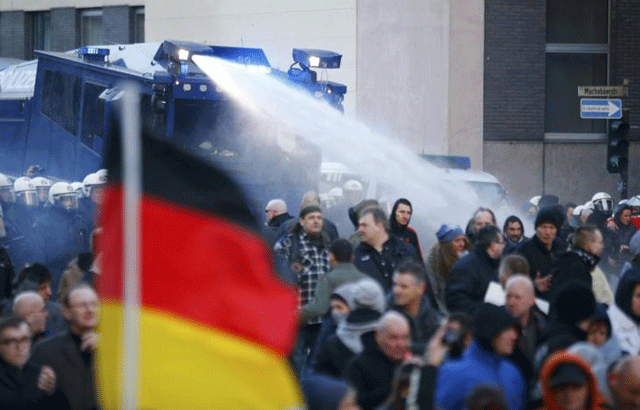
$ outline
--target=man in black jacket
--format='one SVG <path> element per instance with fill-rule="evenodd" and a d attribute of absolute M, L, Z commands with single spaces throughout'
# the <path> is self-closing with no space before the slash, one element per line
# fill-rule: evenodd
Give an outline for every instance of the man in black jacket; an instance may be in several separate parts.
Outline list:
<path fill-rule="evenodd" d="M 530 270 L 529 274 L 535 285 L 537 295 L 545 300 L 549 300 L 550 296 L 549 291 L 553 277 L 551 273 L 554 264 L 558 256 L 566 251 L 557 238 L 557 234 L 563 222 L 563 214 L 554 208 L 547 208 L 539 210 L 535 222 L 535 235 L 528 240 L 522 243 L 516 248 L 515 252 L 525 257 L 530 266 Z"/>
<path fill-rule="evenodd" d="M 86 284 L 80 284 L 70 290 L 63 301 L 63 313 L 69 322 L 70 331 L 44 340 L 34 347 L 33 360 L 43 363 L 53 368 L 58 377 L 60 388 L 69 403 L 72 410 L 84 410 L 96 408 L 96 399 L 94 381 L 94 351 L 96 347 L 98 337 L 95 330 L 98 322 L 98 297 L 92 288 Z"/>
<path fill-rule="evenodd" d="M 445 301 L 449 312 L 461 311 L 473 315 L 477 306 L 483 302 L 486 292 L 491 281 L 498 282 L 498 269 L 501 256 L 505 246 L 505 241 L 500 231 L 496 226 L 490 225 L 482 227 L 476 237 L 476 243 L 473 251 L 459 260 L 454 266 L 451 272 L 449 281 L 446 286 Z"/>
<path fill-rule="evenodd" d="M 604 248 L 604 241 L 603 236 L 599 229 L 593 225 L 588 225 L 583 227 L 578 228 L 574 236 L 574 249 L 561 255 L 554 265 L 553 279 L 550 291 L 551 295 L 563 284 L 571 280 L 576 280 L 585 284 L 588 288 L 592 289 L 592 279 L 591 272 L 599 262 Z"/>
<path fill-rule="evenodd" d="M 3 409 L 13 410 L 60 409 L 65 409 L 61 394 L 56 392 L 56 374 L 50 367 L 38 365 L 29 361 L 29 356 L 31 344 L 31 336 L 28 323 L 18 317 L 10 317 L 0 321 L 0 402 Z"/>
<path fill-rule="evenodd" d="M 266 220 L 264 230 L 263 230 L 265 238 L 271 247 L 273 247 L 279 238 L 278 233 L 282 224 L 287 221 L 293 219 L 294 217 L 288 213 L 287 205 L 285 201 L 281 199 L 274 199 L 269 201 L 265 209 L 265 214 Z"/>
<path fill-rule="evenodd" d="M 427 287 L 426 282 L 426 272 L 424 267 L 421 263 L 413 261 L 409 261 L 401 264 L 396 270 L 393 277 L 393 292 L 390 299 L 390 309 L 396 310 L 403 314 L 408 318 L 411 325 L 412 335 L 412 352 L 422 352 L 425 348 L 428 342 L 437 331 L 441 323 L 442 317 L 431 305 L 426 294 Z"/>
<path fill-rule="evenodd" d="M 381 319 L 373 338 L 369 337 L 371 333 L 363 335 L 364 351 L 356 356 L 346 371 L 347 380 L 358 390 L 358 404 L 365 410 L 375 408 L 384 401 L 391 391 L 394 374 L 397 367 L 402 361 L 409 348 L 410 336 L 410 327 L 406 318 L 397 311 L 388 311 Z"/>
<path fill-rule="evenodd" d="M 392 276 L 395 269 L 402 262 L 408 260 L 418 260 L 417 254 L 414 248 L 393 236 L 389 235 L 389 222 L 383 210 L 377 207 L 370 207 L 363 210 L 359 217 L 358 233 L 362 238 L 362 242 L 355 248 L 354 263 L 359 270 L 378 281 L 386 293 L 390 293 L 392 286 Z"/>

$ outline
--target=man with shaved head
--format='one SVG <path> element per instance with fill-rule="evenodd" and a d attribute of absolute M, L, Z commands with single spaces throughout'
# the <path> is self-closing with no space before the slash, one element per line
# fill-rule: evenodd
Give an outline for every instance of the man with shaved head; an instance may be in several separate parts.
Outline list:
<path fill-rule="evenodd" d="M 19 318 L 23 319 L 29 326 L 33 344 L 46 335 L 46 322 L 48 315 L 43 298 L 36 291 L 26 291 L 20 293 L 14 298 L 13 305 L 13 314 Z"/>
<path fill-rule="evenodd" d="M 607 382 L 611 395 L 611 399 L 610 408 L 617 410 L 625 410 L 640 409 L 640 357 L 636 356 L 627 356 L 618 363 L 609 374 L 607 378 Z"/>
<path fill-rule="evenodd" d="M 537 341 L 543 329 L 546 325 L 546 319 L 543 313 L 536 307 L 535 298 L 535 288 L 533 282 L 527 275 L 522 274 L 518 274 L 509 278 L 505 284 L 506 296 L 506 306 L 507 310 L 519 323 L 521 330 L 521 336 L 518 343 L 518 347 L 525 355 L 530 362 L 532 362 L 537 346 Z"/>
<path fill-rule="evenodd" d="M 266 217 L 264 232 L 265 238 L 272 248 L 278 239 L 279 239 L 278 234 L 282 224 L 289 220 L 293 219 L 294 217 L 288 213 L 287 205 L 283 199 L 274 199 L 269 201 L 265 209 L 265 219 Z"/>
<path fill-rule="evenodd" d="M 396 311 L 388 311 L 381 318 L 375 332 L 365 334 L 361 337 L 364 345 L 364 351 L 357 355 L 346 371 L 347 380 L 358 390 L 358 404 L 364 409 L 374 409 L 384 401 L 391 391 L 393 377 L 396 369 L 408 351 L 411 338 L 409 321 L 400 313 Z"/>

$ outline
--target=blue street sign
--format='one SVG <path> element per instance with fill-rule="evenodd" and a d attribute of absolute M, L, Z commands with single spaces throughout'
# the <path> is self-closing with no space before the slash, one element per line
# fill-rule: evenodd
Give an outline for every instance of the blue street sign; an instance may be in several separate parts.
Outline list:
<path fill-rule="evenodd" d="M 580 99 L 580 116 L 584 119 L 622 119 L 622 101 L 619 99 Z"/>

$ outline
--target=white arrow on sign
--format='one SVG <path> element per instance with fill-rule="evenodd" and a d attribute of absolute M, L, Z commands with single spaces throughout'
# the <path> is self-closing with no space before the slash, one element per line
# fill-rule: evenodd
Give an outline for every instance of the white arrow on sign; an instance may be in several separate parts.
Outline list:
<path fill-rule="evenodd" d="M 614 104 L 610 101 L 608 101 L 608 116 L 612 116 L 613 115 L 618 111 L 621 109 L 615 104 Z"/>

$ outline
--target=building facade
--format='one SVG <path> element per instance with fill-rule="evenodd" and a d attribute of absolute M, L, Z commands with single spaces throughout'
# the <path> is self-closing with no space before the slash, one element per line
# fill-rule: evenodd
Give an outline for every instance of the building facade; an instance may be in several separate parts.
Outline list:
<path fill-rule="evenodd" d="M 622 102 L 631 127 L 630 136 L 629 194 L 640 194 L 640 27 L 640 8 L 635 0 L 549 0 L 543 1 L 503 0 L 329 0 L 322 2 L 227 0 L 194 0 L 186 7 L 183 2 L 168 1 L 35 0 L 0 4 L 0 56 L 31 59 L 34 49 L 66 50 L 87 44 L 156 41 L 171 38 L 232 46 L 262 47 L 274 67 L 286 70 L 292 61 L 291 50 L 295 47 L 329 49 L 343 54 L 341 69 L 329 73 L 331 80 L 348 85 L 345 111 L 393 138 L 402 140 L 417 152 L 471 156 L 472 167 L 495 174 L 508 191 L 515 206 L 540 193 L 556 194 L 564 201 L 586 202 L 597 191 L 607 191 L 617 198 L 618 175 L 606 172 L 607 120 L 581 120 L 577 86 L 628 84 L 629 94 Z"/>

